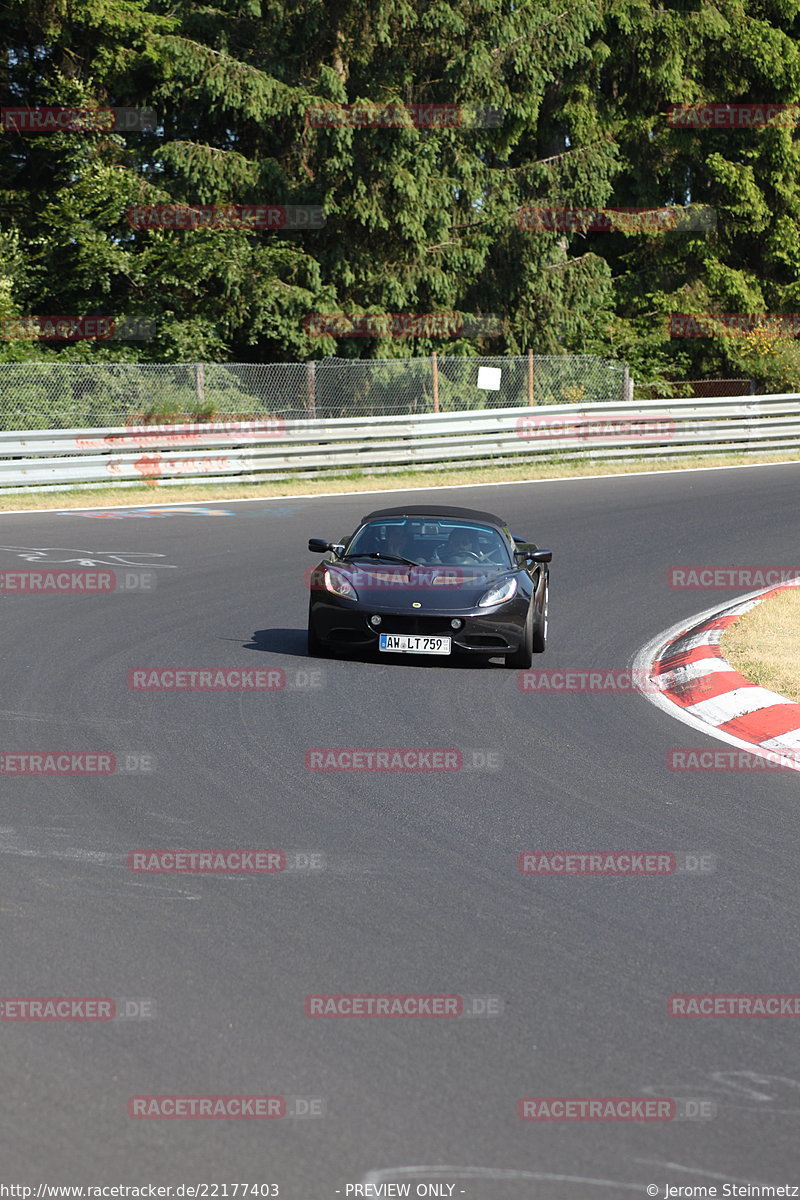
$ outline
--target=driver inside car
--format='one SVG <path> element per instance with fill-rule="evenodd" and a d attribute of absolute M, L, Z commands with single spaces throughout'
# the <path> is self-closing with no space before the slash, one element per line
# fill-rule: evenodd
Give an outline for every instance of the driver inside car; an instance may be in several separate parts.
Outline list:
<path fill-rule="evenodd" d="M 450 534 L 446 543 L 437 552 L 440 562 L 448 564 L 467 564 L 483 558 L 477 537 L 468 529 L 461 527 L 453 530 Z"/>
<path fill-rule="evenodd" d="M 390 526 L 387 530 L 382 552 L 389 555 L 414 560 L 413 538 L 400 526 Z"/>

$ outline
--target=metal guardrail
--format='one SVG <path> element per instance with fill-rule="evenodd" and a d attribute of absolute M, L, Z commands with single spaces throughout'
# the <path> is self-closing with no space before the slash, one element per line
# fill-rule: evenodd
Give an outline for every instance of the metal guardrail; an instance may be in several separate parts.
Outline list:
<path fill-rule="evenodd" d="M 166 486 L 203 481 L 245 483 L 334 474 L 361 469 L 377 474 L 405 469 L 434 470 L 446 465 L 477 466 L 558 455 L 562 459 L 654 458 L 687 454 L 786 450 L 800 447 L 800 394 L 781 394 L 748 398 L 734 397 L 520 407 L 396 417 L 237 421 L 201 424 L 0 432 L 0 492 L 119 486 L 144 481 Z"/>

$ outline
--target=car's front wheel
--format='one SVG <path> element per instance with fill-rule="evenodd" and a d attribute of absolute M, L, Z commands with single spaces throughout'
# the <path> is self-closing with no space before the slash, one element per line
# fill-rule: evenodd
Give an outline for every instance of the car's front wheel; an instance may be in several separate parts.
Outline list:
<path fill-rule="evenodd" d="M 532 603 L 528 611 L 521 640 L 517 650 L 506 656 L 505 662 L 507 666 L 518 669 L 526 669 L 531 667 L 532 662 L 534 631 L 534 604 Z"/>
<path fill-rule="evenodd" d="M 319 638 L 317 634 L 311 610 L 311 605 L 309 608 L 307 642 L 307 652 L 310 657 L 329 657 L 330 653 L 328 649 L 325 645 Z"/>
<path fill-rule="evenodd" d="M 542 653 L 546 648 L 548 621 L 549 593 L 549 579 L 546 578 L 544 584 L 544 593 L 541 611 L 537 611 L 535 615 L 533 629 L 532 648 L 534 653 Z"/>

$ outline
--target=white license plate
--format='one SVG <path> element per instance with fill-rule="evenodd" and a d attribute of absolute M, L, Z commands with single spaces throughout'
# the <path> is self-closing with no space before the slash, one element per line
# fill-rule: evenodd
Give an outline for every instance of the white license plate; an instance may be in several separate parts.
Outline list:
<path fill-rule="evenodd" d="M 379 637 L 379 649 L 384 652 L 449 655 L 451 651 L 451 641 L 450 637 L 416 635 L 397 635 L 381 633 Z"/>

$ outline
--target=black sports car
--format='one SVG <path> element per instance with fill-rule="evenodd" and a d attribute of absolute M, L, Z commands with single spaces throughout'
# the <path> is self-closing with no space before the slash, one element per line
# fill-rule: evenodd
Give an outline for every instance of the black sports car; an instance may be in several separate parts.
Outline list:
<path fill-rule="evenodd" d="M 533 653 L 546 649 L 550 552 L 511 534 L 504 519 L 489 513 L 454 507 L 406 505 L 368 513 L 355 532 L 336 544 L 312 537 L 308 550 L 328 555 L 311 573 L 308 630 L 308 653 L 320 657 L 335 649 L 377 650 L 384 653 L 447 655 L 455 652 L 505 657 L 506 666 L 530 668 Z"/>

